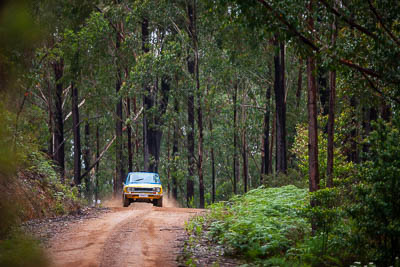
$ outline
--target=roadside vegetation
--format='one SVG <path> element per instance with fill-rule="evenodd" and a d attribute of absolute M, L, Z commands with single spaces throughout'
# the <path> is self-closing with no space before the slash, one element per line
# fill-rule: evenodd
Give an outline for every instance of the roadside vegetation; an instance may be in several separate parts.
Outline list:
<path fill-rule="evenodd" d="M 200 245 L 211 251 L 222 248 L 222 255 L 240 260 L 244 266 L 396 266 L 400 266 L 398 251 L 400 227 L 399 198 L 400 183 L 398 179 L 400 171 L 400 151 L 397 145 L 400 141 L 400 134 L 397 129 L 400 125 L 400 120 L 396 118 L 392 121 L 396 126 L 380 121 L 373 124 L 374 130 L 364 142 L 369 145 L 369 152 L 362 155 L 366 160 L 347 172 L 347 177 L 336 179 L 334 188 L 324 187 L 313 193 L 293 185 L 264 185 L 243 195 L 233 197 L 229 201 L 219 202 L 210 206 L 210 211 L 207 215 L 196 217 L 185 226 L 189 236 L 185 248 L 186 255 L 185 262 L 188 266 L 195 266 L 202 255 L 196 254 L 196 250 Z M 296 179 L 298 184 L 305 176 L 279 176 L 279 181 L 289 183 Z M 217 267 L 221 258 L 216 257 L 212 260 Z M 267 177 L 266 182 L 275 181 L 276 177 Z"/>

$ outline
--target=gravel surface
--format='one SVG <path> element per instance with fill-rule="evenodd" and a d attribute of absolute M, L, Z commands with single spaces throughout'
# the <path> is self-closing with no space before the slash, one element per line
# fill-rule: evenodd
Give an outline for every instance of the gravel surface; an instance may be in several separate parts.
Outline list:
<path fill-rule="evenodd" d="M 31 235 L 39 240 L 43 247 L 48 248 L 49 246 L 48 241 L 57 234 L 60 234 L 68 230 L 71 224 L 81 223 L 85 220 L 93 218 L 97 218 L 102 214 L 110 212 L 109 208 L 90 207 L 86 207 L 81 209 L 77 212 L 73 214 L 65 215 L 57 217 L 42 219 L 36 219 L 25 222 L 22 225 L 23 230 L 27 233 Z"/>
<path fill-rule="evenodd" d="M 207 231 L 204 231 L 200 237 L 195 235 L 190 236 L 186 231 L 180 238 L 182 246 L 180 248 L 180 255 L 178 256 L 178 260 L 181 266 L 187 266 L 191 264 L 195 264 L 195 266 L 204 267 L 209 266 L 230 267 L 239 266 L 245 263 L 244 261 L 230 257 L 224 254 L 224 248 L 221 246 L 209 240 L 207 236 Z"/>

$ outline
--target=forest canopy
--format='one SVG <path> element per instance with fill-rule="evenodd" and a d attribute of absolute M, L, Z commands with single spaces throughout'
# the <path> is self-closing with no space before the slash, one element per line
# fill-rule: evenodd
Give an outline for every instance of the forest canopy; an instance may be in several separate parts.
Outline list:
<path fill-rule="evenodd" d="M 279 187 L 291 184 L 310 192 L 309 213 L 310 235 L 336 233 L 334 224 L 354 226 L 345 238 L 351 246 L 359 241 L 364 245 L 354 245 L 362 260 L 372 259 L 380 264 L 393 264 L 400 250 L 400 161 L 399 157 L 400 51 L 400 2 L 391 0 L 342 1 L 338 0 L 160 0 L 156 1 L 94 0 L 54 0 L 24 1 L 4 1 L 0 6 L 0 124 L 0 173 L 4 184 L 20 170 L 32 167 L 33 162 L 45 161 L 45 172 L 62 185 L 71 187 L 91 204 L 110 195 L 119 196 L 128 172 L 137 171 L 158 172 L 166 192 L 183 206 L 203 208 L 215 202 L 224 201 L 258 187 Z M 348 255 L 349 260 L 356 260 L 353 255 Z"/>

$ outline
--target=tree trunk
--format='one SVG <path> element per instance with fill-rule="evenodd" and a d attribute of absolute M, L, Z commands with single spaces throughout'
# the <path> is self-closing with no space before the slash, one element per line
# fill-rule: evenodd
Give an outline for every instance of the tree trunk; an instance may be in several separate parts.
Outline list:
<path fill-rule="evenodd" d="M 145 85 L 144 88 L 143 104 L 144 108 L 143 117 L 143 144 L 144 170 L 149 170 L 149 158 L 148 139 L 148 135 L 147 131 L 148 127 L 148 111 L 152 106 L 152 100 L 150 96 L 151 92 L 149 86 L 150 85 Z M 142 50 L 144 54 L 148 53 L 149 52 L 148 41 L 149 43 L 149 38 L 148 21 L 147 17 L 144 17 L 142 23 L 141 27 L 142 35 Z"/>
<path fill-rule="evenodd" d="M 195 158 L 194 130 L 194 91 L 191 86 L 188 91 L 188 107 L 187 105 L 188 113 L 188 132 L 187 136 L 188 148 L 188 168 L 187 191 L 187 206 L 190 207 L 190 204 L 193 199 L 194 195 L 194 183 L 193 176 L 194 178 Z M 189 0 L 187 4 L 187 9 L 189 21 L 188 30 L 189 38 L 193 39 L 195 28 L 194 30 L 195 16 L 194 11 L 195 1 Z M 195 55 L 190 55 L 187 60 L 188 71 L 194 79 L 195 77 Z"/>
<path fill-rule="evenodd" d="M 388 104 L 386 100 L 382 100 L 382 102 L 380 106 L 381 107 L 380 114 L 381 112 L 381 117 L 384 121 L 389 122 L 391 121 L 392 113 L 390 105 Z"/>
<path fill-rule="evenodd" d="M 172 195 L 175 200 L 177 200 L 178 196 L 177 174 L 177 170 L 178 144 L 179 146 L 178 139 L 179 135 L 178 130 L 179 132 L 179 126 L 178 121 L 175 121 L 174 125 L 173 134 L 173 142 L 172 155 L 173 161 L 172 182 Z M 179 112 L 179 109 L 177 97 L 175 95 L 174 104 L 174 108 L 175 116 L 178 116 Z"/>
<path fill-rule="evenodd" d="M 158 172 L 158 168 L 162 135 L 161 124 L 161 117 L 166 111 L 168 103 L 168 98 L 170 87 L 168 76 L 163 76 L 161 79 L 161 99 L 157 100 L 157 95 L 159 92 L 158 78 L 154 83 L 154 87 L 152 91 L 150 86 L 146 85 L 144 91 L 144 125 L 143 129 L 144 147 L 144 164 L 145 170 L 153 172 Z M 144 18 L 142 24 L 142 50 L 145 54 L 149 52 L 148 44 L 150 35 L 148 27 L 148 22 L 147 18 Z M 156 106 L 156 111 L 154 111 L 154 106 Z"/>
<path fill-rule="evenodd" d="M 117 68 L 116 77 L 116 81 L 115 86 L 117 98 L 116 111 L 116 171 L 116 192 L 114 192 L 114 196 L 119 195 L 122 191 L 122 184 L 124 180 L 123 159 L 123 142 L 122 137 L 123 139 L 122 132 L 123 119 L 122 108 L 122 97 L 118 95 L 121 88 L 122 81 L 121 70 L 119 63 L 119 50 L 121 42 L 121 37 L 119 31 L 121 26 L 119 23 L 117 27 L 116 38 L 116 61 L 115 63 Z"/>
<path fill-rule="evenodd" d="M 233 114 L 233 132 L 233 144 L 234 148 L 233 157 L 233 190 L 234 194 L 237 194 L 237 183 L 239 175 L 239 163 L 238 152 L 237 127 L 237 102 L 238 86 L 238 82 L 235 82 L 234 88 L 233 101 L 233 109 L 234 107 Z"/>
<path fill-rule="evenodd" d="M 269 161 L 271 160 L 269 156 L 269 137 L 270 119 L 271 105 L 270 101 L 271 97 L 271 88 L 269 85 L 266 91 L 266 104 L 264 116 L 264 120 L 263 141 L 263 145 L 261 171 L 261 185 L 263 182 L 263 176 L 264 176 L 270 173 L 270 168 L 269 170 L 270 163 Z"/>
<path fill-rule="evenodd" d="M 133 170 L 133 160 L 132 141 L 132 125 L 130 122 L 127 126 L 127 134 L 128 152 L 128 172 L 132 172 Z M 129 97 L 127 99 L 127 117 L 130 118 L 131 116 L 131 101 Z"/>
<path fill-rule="evenodd" d="M 139 127 L 137 123 L 135 123 L 135 144 L 136 162 L 140 157 L 140 149 L 139 132 Z M 136 117 L 137 114 L 137 108 L 136 97 L 134 97 L 133 100 L 133 110 Z M 139 171 L 139 163 L 135 164 L 135 171 Z"/>
<path fill-rule="evenodd" d="M 273 170 L 272 167 L 272 160 L 274 144 L 275 143 L 274 141 L 276 134 L 276 110 L 273 115 L 273 121 L 272 125 L 271 138 L 269 152 L 269 160 L 270 158 L 269 164 L 269 168 L 271 174 Z"/>
<path fill-rule="evenodd" d="M 204 140 L 203 131 L 203 125 L 202 104 L 202 99 L 201 95 L 199 82 L 198 71 L 197 72 L 197 86 L 198 98 L 197 96 L 198 104 L 197 110 L 198 120 L 198 129 L 199 133 L 198 142 L 198 164 L 199 186 L 199 192 L 200 204 L 200 208 L 204 208 L 205 204 L 204 196 L 204 192 L 203 171 L 203 138 Z"/>
<path fill-rule="evenodd" d="M 199 69 L 198 45 L 197 34 L 197 24 L 196 26 L 197 19 L 196 4 L 196 0 L 193 0 L 193 14 L 192 18 L 193 18 L 191 34 L 193 44 L 194 60 L 194 72 L 195 70 L 194 76 L 196 83 L 197 107 L 197 121 L 199 134 L 198 135 L 198 150 L 197 167 L 199 179 L 199 194 L 200 208 L 204 208 L 205 204 L 204 196 L 203 165 L 203 141 L 204 137 L 203 130 L 202 98 L 202 93 L 200 88 Z"/>
<path fill-rule="evenodd" d="M 281 172 L 286 174 L 287 170 L 287 161 L 286 156 L 287 152 L 286 143 L 286 109 L 285 98 L 284 73 L 285 69 L 284 60 L 284 45 L 282 42 L 276 50 L 277 51 L 274 57 L 275 73 L 275 78 L 274 87 L 276 107 L 277 120 L 276 121 L 276 169 L 277 173 Z"/>
<path fill-rule="evenodd" d="M 243 171 L 243 183 L 244 193 L 246 193 L 248 189 L 249 174 L 248 171 L 248 161 L 247 148 L 246 131 L 246 127 L 245 125 L 243 126 L 242 135 L 242 149 Z M 243 124 L 245 124 L 246 120 L 246 110 L 244 106 L 242 109 L 242 124 Z"/>
<path fill-rule="evenodd" d="M 168 197 L 170 197 L 172 189 L 171 180 L 171 155 L 170 146 L 171 132 L 170 134 L 171 128 L 171 124 L 169 121 L 167 132 L 167 183 L 168 193 Z"/>
<path fill-rule="evenodd" d="M 49 120 L 48 125 L 50 138 L 49 143 L 48 150 L 48 154 L 51 159 L 54 160 L 55 142 L 55 133 L 54 118 L 54 114 L 52 100 L 52 95 L 50 83 L 49 78 L 50 80 L 49 76 L 47 79 L 48 99 L 48 110 Z"/>
<path fill-rule="evenodd" d="M 300 57 L 299 62 L 298 80 L 297 83 L 296 100 L 296 107 L 298 108 L 300 104 L 301 98 L 302 85 L 303 67 L 303 61 Z"/>
<path fill-rule="evenodd" d="M 88 122 L 89 121 L 86 121 L 84 131 L 84 137 L 85 145 L 83 153 L 83 157 L 85 168 L 85 172 L 87 172 L 89 171 L 90 163 L 90 158 L 91 154 L 90 149 L 90 126 Z M 91 190 L 90 175 L 86 175 L 85 177 L 86 195 L 89 201 L 92 201 L 91 196 Z"/>
<path fill-rule="evenodd" d="M 80 176 L 81 172 L 81 152 L 80 131 L 79 118 L 78 97 L 78 90 L 74 83 L 74 82 L 71 83 L 72 95 L 71 93 L 72 101 L 72 106 L 73 134 L 74 143 L 73 147 L 74 155 L 74 183 L 75 185 L 79 185 L 81 184 L 81 180 Z"/>
<path fill-rule="evenodd" d="M 359 163 L 359 154 L 357 141 L 358 133 L 358 127 L 359 127 L 358 123 L 358 119 L 356 118 L 357 100 L 355 96 L 350 97 L 350 104 L 352 111 L 352 119 L 350 135 L 350 149 L 348 157 L 349 161 L 351 161 L 355 163 Z"/>
<path fill-rule="evenodd" d="M 96 206 L 98 201 L 99 185 L 99 160 L 96 164 L 95 169 L 95 180 L 96 178 L 95 184 L 95 188 L 94 193 L 95 191 L 95 204 Z M 99 158 L 100 154 L 100 146 L 99 131 L 99 127 L 100 126 L 96 125 L 96 158 Z"/>
<path fill-rule="evenodd" d="M 335 115 L 336 93 L 336 72 L 337 71 L 333 70 L 329 72 L 330 93 L 329 91 L 329 107 L 328 124 L 327 157 L 327 182 L 326 186 L 329 188 L 333 187 L 333 177 L 334 155 L 334 127 Z M 332 34 L 331 43 L 335 47 L 337 34 L 336 18 L 335 16 L 332 26 Z"/>
<path fill-rule="evenodd" d="M 328 88 L 328 80 L 326 68 L 320 67 L 318 69 L 318 73 L 317 78 L 318 76 L 317 89 L 317 97 L 320 101 L 320 113 L 324 116 L 328 115 L 329 117 L 329 105 L 330 91 L 329 93 L 330 88 Z M 324 128 L 324 133 L 327 133 L 327 127 Z"/>
<path fill-rule="evenodd" d="M 327 187 L 333 187 L 333 177 L 334 155 L 334 123 L 335 109 L 336 87 L 336 71 L 330 71 L 329 75 L 330 79 L 330 85 L 329 106 L 328 125 L 328 129 L 327 160 Z"/>
<path fill-rule="evenodd" d="M 315 60 L 314 56 L 309 56 L 307 59 L 307 70 L 308 92 L 308 119 L 309 123 L 308 130 L 308 135 L 309 139 L 308 143 L 309 165 L 309 191 L 313 192 L 319 189 L 319 181 L 318 158 L 318 144 L 317 121 L 317 103 L 316 94 L 317 92 L 315 66 Z M 312 30 L 314 29 L 314 21 L 311 15 L 308 20 L 309 29 Z M 312 12 L 312 1 L 309 2 L 308 8 L 311 14 Z M 311 205 L 315 207 L 315 203 L 311 202 Z M 313 226 L 313 230 L 315 230 L 315 223 Z"/>
<path fill-rule="evenodd" d="M 212 203 L 216 202 L 215 201 L 216 188 L 215 165 L 215 160 L 214 149 L 212 145 L 210 151 L 211 155 L 211 159 L 212 177 Z M 213 128 L 212 119 L 210 118 L 209 124 L 210 130 L 211 139 L 213 142 Z"/>
<path fill-rule="evenodd" d="M 54 73 L 56 86 L 55 101 L 55 127 L 54 144 L 55 142 L 54 160 L 56 161 L 59 168 L 59 172 L 61 177 L 61 183 L 65 184 L 65 159 L 64 136 L 64 127 L 63 110 L 62 105 L 63 101 L 62 97 L 63 91 L 63 84 L 61 80 L 63 76 L 64 66 L 63 58 L 53 64 Z"/>
<path fill-rule="evenodd" d="M 147 125 L 147 135 L 148 133 L 147 139 L 147 143 L 149 147 L 149 153 L 152 159 L 149 166 L 149 170 L 153 172 L 158 172 L 158 169 L 160 153 L 162 134 L 161 125 L 162 127 L 162 122 L 161 118 L 165 113 L 167 108 L 170 86 L 169 80 L 166 76 L 161 79 L 161 97 L 158 102 L 153 94 L 153 107 L 155 104 L 157 108 L 157 112 L 152 114 L 151 120 L 148 120 Z M 156 93 L 158 92 L 158 88 L 156 85 Z"/>

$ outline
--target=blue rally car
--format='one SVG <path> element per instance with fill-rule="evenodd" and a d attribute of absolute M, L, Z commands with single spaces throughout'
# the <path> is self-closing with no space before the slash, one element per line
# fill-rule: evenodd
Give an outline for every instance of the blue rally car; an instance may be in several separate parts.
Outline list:
<path fill-rule="evenodd" d="M 126 180 L 123 187 L 123 196 L 122 194 L 123 202 L 123 206 L 127 207 L 133 202 L 146 202 L 153 203 L 154 206 L 162 207 L 163 193 L 162 187 L 159 175 L 157 173 L 141 172 L 132 172 L 128 174 Z"/>

